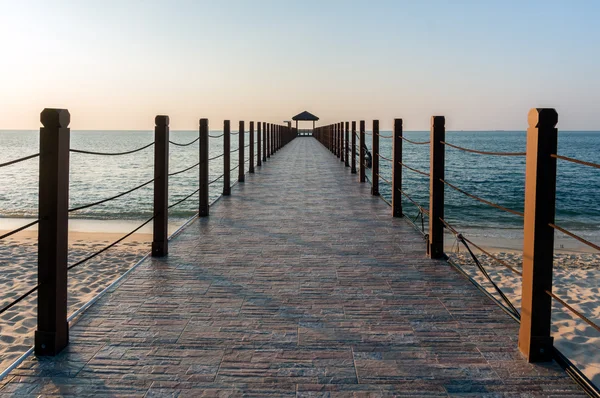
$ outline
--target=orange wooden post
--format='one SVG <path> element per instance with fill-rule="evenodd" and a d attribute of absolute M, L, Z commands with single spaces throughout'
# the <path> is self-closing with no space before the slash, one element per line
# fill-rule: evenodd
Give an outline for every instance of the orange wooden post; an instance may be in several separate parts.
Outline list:
<path fill-rule="evenodd" d="M 379 133 L 379 120 L 373 120 L 372 143 L 372 181 L 371 194 L 374 196 L 379 196 Z"/>
<path fill-rule="evenodd" d="M 402 204 L 402 196 L 400 191 L 402 188 L 402 165 L 399 163 L 402 162 L 402 144 L 403 124 L 402 119 L 394 119 L 393 141 L 392 172 L 392 209 L 393 217 L 403 217 Z"/>
<path fill-rule="evenodd" d="M 444 186 L 443 182 L 445 169 L 445 147 L 442 143 L 445 139 L 445 118 L 442 116 L 434 116 L 431 118 L 430 141 L 430 184 L 429 225 L 429 240 L 427 249 L 429 257 L 434 258 L 442 258 L 444 255 L 444 225 L 441 220 L 444 218 Z"/>
<path fill-rule="evenodd" d="M 528 116 L 529 127 L 527 131 L 524 232 L 522 290 L 521 320 L 518 346 L 529 362 L 551 361 L 553 354 L 553 338 L 551 334 L 551 318 L 552 298 L 546 293 L 552 291 L 554 231 L 550 225 L 555 223 L 556 172 L 556 159 L 550 156 L 557 154 L 558 131 L 556 127 L 558 115 L 555 109 L 531 109 Z"/>
<path fill-rule="evenodd" d="M 160 115 L 155 117 L 155 142 L 154 146 L 155 150 L 154 171 L 154 209 L 152 253 L 152 257 L 160 257 L 168 255 L 168 183 L 169 161 L 169 117 L 164 115 Z"/>
<path fill-rule="evenodd" d="M 229 196 L 231 192 L 230 181 L 230 132 L 230 121 L 225 119 L 224 124 L 224 142 L 223 146 L 224 154 L 223 158 L 224 160 L 224 165 L 223 169 L 224 173 L 223 182 L 223 196 Z"/>
<path fill-rule="evenodd" d="M 35 332 L 35 354 L 39 356 L 55 356 L 69 344 L 69 331 L 67 319 L 67 283 L 68 233 L 69 177 L 70 115 L 67 109 L 46 109 L 42 110 L 40 119 L 43 126 L 40 130 L 39 189 L 38 267 L 37 328 Z"/>
<path fill-rule="evenodd" d="M 254 173 L 254 122 L 250 120 L 249 133 L 249 173 Z"/>
<path fill-rule="evenodd" d="M 361 119 L 359 127 L 360 129 L 359 143 L 360 147 L 359 148 L 359 181 L 362 183 L 366 182 L 365 159 L 365 149 L 366 145 L 365 138 L 365 121 Z"/>
<path fill-rule="evenodd" d="M 356 174 L 356 121 L 352 121 L 352 130 L 351 132 L 352 136 L 351 141 L 352 149 L 351 168 L 351 172 L 352 174 Z"/>
<path fill-rule="evenodd" d="M 205 217 L 209 215 L 209 187 L 208 183 L 209 177 L 209 127 L 208 119 L 202 118 L 199 122 L 199 179 L 199 217 Z"/>

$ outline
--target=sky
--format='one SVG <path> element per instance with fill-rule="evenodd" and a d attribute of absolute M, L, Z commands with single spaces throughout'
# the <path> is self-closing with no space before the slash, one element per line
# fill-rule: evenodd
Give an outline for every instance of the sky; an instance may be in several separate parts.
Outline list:
<path fill-rule="evenodd" d="M 71 129 L 152 130 L 155 114 L 168 114 L 174 130 L 198 128 L 198 118 L 209 117 L 211 129 L 219 129 L 224 119 L 281 122 L 306 109 L 320 117 L 320 124 L 349 120 L 380 120 L 382 129 L 391 129 L 393 118 L 403 118 L 405 130 L 429 130 L 430 115 L 445 115 L 448 129 L 483 130 L 526 130 L 527 113 L 531 107 L 556 107 L 561 130 L 600 130 L 600 50 L 600 1 L 572 0 L 462 0 L 382 1 L 322 0 L 318 1 L 258 0 L 251 1 L 153 0 L 0 0 L 0 129 L 38 129 L 40 112 L 44 107 L 67 108 L 71 112 Z"/>

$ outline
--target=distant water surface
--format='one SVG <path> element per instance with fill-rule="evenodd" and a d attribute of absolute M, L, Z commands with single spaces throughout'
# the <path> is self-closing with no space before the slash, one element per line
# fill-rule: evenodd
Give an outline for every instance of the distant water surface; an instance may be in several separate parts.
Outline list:
<path fill-rule="evenodd" d="M 486 156 L 464 152 L 448 147 L 446 151 L 446 179 L 462 189 L 511 209 L 522 211 L 524 202 L 525 157 Z M 153 147 L 141 152 L 124 156 L 94 156 L 71 153 L 70 205 L 77 206 L 115 195 L 153 178 Z M 595 169 L 558 160 L 558 166 L 556 223 L 577 232 L 597 242 L 600 230 L 600 172 Z M 522 218 L 487 206 L 446 187 L 446 218 L 458 226 L 490 236 L 517 237 L 522 233 Z M 38 159 L 0 169 L 0 218 L 20 218 L 37 217 Z M 108 152 L 117 152 L 137 148 L 153 141 L 153 131 L 71 131 L 71 148 Z M 152 214 L 152 184 L 117 200 L 72 214 L 72 218 L 135 220 L 145 219 Z M 489 151 L 525 152 L 526 132 L 469 131 L 465 132 L 447 132 L 447 141 L 464 147 Z M 560 131 L 559 136 L 559 154 L 600 163 L 600 132 L 570 132 Z M 39 151 L 39 131 L 0 131 L 0 163 Z M 198 168 L 170 178 L 169 202 L 173 203 L 197 189 Z M 424 207 L 428 206 L 428 179 L 405 168 L 403 175 L 403 188 Z M 170 146 L 170 170 L 175 172 L 198 162 L 198 142 L 188 147 Z M 425 171 L 429 168 L 429 145 L 412 145 L 405 142 L 403 146 L 403 161 L 412 167 Z M 189 201 L 173 209 L 170 216 L 184 218 L 195 214 L 197 206 L 197 195 Z M 196 139 L 198 131 L 175 131 L 170 133 L 173 141 L 184 143 Z M 222 173 L 224 161 L 220 158 L 210 162 L 210 176 L 213 180 Z M 223 151 L 222 138 L 210 138 L 210 157 L 218 155 Z M 391 139 L 382 138 L 380 142 L 382 155 L 391 158 Z M 408 138 L 420 141 L 428 141 L 429 132 L 405 132 Z M 391 180 L 391 164 L 381 159 L 381 174 Z M 216 198 L 222 190 L 222 182 L 218 181 L 210 187 L 210 198 Z M 416 216 L 418 211 L 406 200 L 403 207 L 409 216 Z M 380 190 L 386 199 L 391 197 L 390 187 L 381 180 Z M 238 135 L 232 135 L 231 150 L 238 148 Z M 238 151 L 232 154 L 232 168 L 238 163 Z M 367 146 L 371 148 L 371 136 L 367 136 Z M 236 180 L 237 170 L 232 173 L 232 182 Z M 248 160 L 249 152 L 247 147 L 245 157 Z M 246 144 L 250 136 L 246 133 Z M 215 130 L 212 135 L 221 134 Z"/>

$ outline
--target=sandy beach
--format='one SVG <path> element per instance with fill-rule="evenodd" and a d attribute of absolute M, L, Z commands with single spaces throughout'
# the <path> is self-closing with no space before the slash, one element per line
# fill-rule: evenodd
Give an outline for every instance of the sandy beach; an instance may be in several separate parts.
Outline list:
<path fill-rule="evenodd" d="M 132 236 L 113 248 L 69 272 L 69 284 L 68 313 L 71 314 L 91 299 L 132 266 L 150 250 L 151 235 L 144 233 Z M 0 251 L 0 307 L 5 306 L 37 283 L 37 230 L 27 230 L 2 241 Z M 35 293 L 0 316 L 0 369 L 4 369 L 33 345 L 33 334 L 36 324 L 36 303 L 37 297 Z M 69 236 L 69 264 L 73 264 L 121 237 L 123 233 L 71 232 Z"/>
<path fill-rule="evenodd" d="M 600 305 L 597 300 L 600 295 L 600 255 L 589 253 L 582 247 L 570 247 L 565 250 L 555 250 L 555 256 L 553 278 L 553 293 L 594 322 L 600 324 Z M 558 302 L 553 300 L 552 318 L 555 346 L 575 364 L 595 385 L 600 385 L 600 358 L 597 354 L 600 350 L 600 333 L 572 313 Z M 519 311 L 521 306 L 521 277 L 477 250 L 472 248 L 491 278 Z M 453 252 L 449 246 L 446 251 L 471 277 L 497 298 L 501 299 L 493 287 L 479 271 L 465 248 L 461 246 L 457 254 L 455 244 Z M 489 247 L 490 241 L 484 241 L 485 247 L 479 241 L 475 242 L 491 254 L 503 260 L 520 272 L 522 271 L 522 252 L 514 247 L 514 242 L 504 242 L 504 248 Z M 507 250 L 506 246 L 514 248 Z"/>

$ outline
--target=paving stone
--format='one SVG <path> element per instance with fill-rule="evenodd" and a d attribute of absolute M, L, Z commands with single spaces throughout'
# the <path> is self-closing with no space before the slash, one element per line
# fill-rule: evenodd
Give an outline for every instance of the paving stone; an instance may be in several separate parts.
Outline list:
<path fill-rule="evenodd" d="M 556 363 L 542 365 L 528 364 L 517 350 L 518 325 L 490 300 L 444 262 L 426 259 L 424 241 L 405 220 L 392 218 L 390 209 L 335 158 L 313 138 L 299 138 L 277 153 L 210 209 L 211 216 L 196 221 L 170 243 L 169 257 L 147 259 L 119 285 L 84 313 L 70 331 L 71 345 L 56 358 L 28 359 L 0 383 L 0 396 L 62 395 L 66 396 L 209 397 L 364 397 L 401 396 L 412 397 L 476 396 L 500 397 L 586 396 Z"/>

